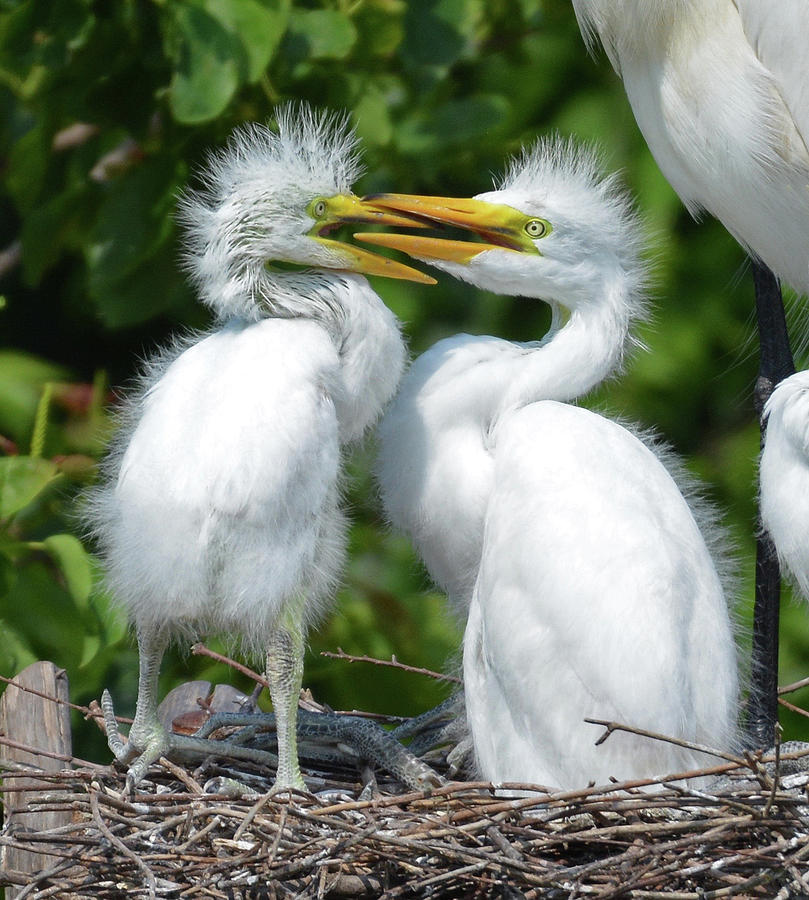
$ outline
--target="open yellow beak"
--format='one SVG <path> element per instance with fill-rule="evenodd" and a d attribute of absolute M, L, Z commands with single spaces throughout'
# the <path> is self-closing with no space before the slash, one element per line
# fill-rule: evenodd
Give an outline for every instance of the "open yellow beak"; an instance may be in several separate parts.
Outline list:
<path fill-rule="evenodd" d="M 339 240 L 323 236 L 331 230 L 345 224 L 372 224 L 398 227 L 419 228 L 426 227 L 423 223 L 408 216 L 395 214 L 352 195 L 337 195 L 324 200 L 325 210 L 310 233 L 311 237 L 330 248 L 346 263 L 341 267 L 348 271 L 416 282 L 426 284 L 436 284 L 435 279 L 411 267 Z"/>
<path fill-rule="evenodd" d="M 424 259 L 446 260 L 465 264 L 481 253 L 490 250 L 506 250 L 518 252 L 537 252 L 533 243 L 524 231 L 525 224 L 531 218 L 509 206 L 473 199 L 394 194 L 378 194 L 364 198 L 364 202 L 385 211 L 413 217 L 408 227 L 414 227 L 413 219 L 422 223 L 435 223 L 463 229 L 477 235 L 483 242 L 446 239 L 429 236 L 362 232 L 354 235 L 357 240 L 402 251 L 413 257 Z"/>

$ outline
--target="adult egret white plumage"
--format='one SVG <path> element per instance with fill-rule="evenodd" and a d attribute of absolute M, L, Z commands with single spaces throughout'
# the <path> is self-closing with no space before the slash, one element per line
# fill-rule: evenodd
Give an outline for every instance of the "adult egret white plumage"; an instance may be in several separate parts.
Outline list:
<path fill-rule="evenodd" d="M 809 6 L 802 0 L 702 0 L 571 0 L 582 31 L 591 47 L 597 36 L 623 82 L 639 126 L 661 170 L 692 213 L 706 210 L 721 220 L 743 246 L 799 292 L 809 293 L 809 63 L 804 42 L 809 29 Z"/>
<path fill-rule="evenodd" d="M 602 178 L 592 154 L 549 140 L 514 162 L 499 188 L 470 200 L 382 194 L 372 199 L 381 207 L 475 232 L 483 243 L 394 234 L 357 235 L 366 241 L 404 251 L 478 287 L 547 302 L 552 310 L 552 327 L 543 341 L 526 343 L 463 334 L 441 341 L 415 360 L 382 424 L 379 475 L 384 505 L 393 524 L 410 533 L 431 574 L 468 616 L 463 649 L 463 678 L 469 726 L 481 775 L 496 782 L 521 781 L 570 788 L 596 781 L 688 770 L 709 761 L 705 754 L 624 734 L 595 747 L 598 732 L 584 718 L 610 719 L 724 749 L 735 742 L 737 680 L 734 642 L 722 583 L 700 523 L 714 536 L 716 525 L 701 503 L 691 509 L 664 463 L 666 454 L 628 429 L 572 402 L 619 369 L 632 339 L 631 326 L 645 311 L 645 275 L 635 214 L 612 178 Z"/>
<path fill-rule="evenodd" d="M 809 26 L 809 4 L 800 0 L 572 0 L 583 35 L 592 48 L 597 36 L 623 82 L 638 125 L 663 173 L 693 215 L 705 210 L 716 216 L 761 265 L 753 263 L 761 353 L 755 403 L 760 414 L 773 385 L 794 371 L 778 285 L 769 270 L 801 293 L 809 292 L 809 59 L 805 47 Z M 778 570 L 766 535 L 758 545 L 756 604 L 753 639 L 752 731 L 760 744 L 770 745 L 777 716 Z"/>
<path fill-rule="evenodd" d="M 237 131 L 225 149 L 211 156 L 199 191 L 187 193 L 180 203 L 188 269 L 202 299 L 219 321 L 211 332 L 180 343 L 147 364 L 141 388 L 132 396 L 90 515 L 102 549 L 109 586 L 137 628 L 140 674 L 136 712 L 127 747 L 117 738 L 109 695 L 104 698 L 113 751 L 130 766 L 127 781 L 136 785 L 152 761 L 168 750 L 206 747 L 202 740 L 167 734 L 156 718 L 157 680 L 163 651 L 171 638 L 213 631 L 239 636 L 246 651 L 266 650 L 270 691 L 278 723 L 277 787 L 304 787 L 296 755 L 295 728 L 306 627 L 321 615 L 336 586 L 344 551 L 346 523 L 338 501 L 342 448 L 364 435 L 394 392 L 403 368 L 404 348 L 397 321 L 359 272 L 433 282 L 414 270 L 324 235 L 344 222 L 403 222 L 364 205 L 349 190 L 359 171 L 356 141 L 345 120 L 317 114 L 302 106 L 284 109 L 278 116 L 278 133 L 256 124 Z"/>
<path fill-rule="evenodd" d="M 760 461 L 760 502 L 762 522 L 772 538 L 780 561 L 805 599 L 809 600 L 809 371 L 801 371 L 780 382 L 767 402 L 765 409 L 767 424 L 766 438 Z"/>

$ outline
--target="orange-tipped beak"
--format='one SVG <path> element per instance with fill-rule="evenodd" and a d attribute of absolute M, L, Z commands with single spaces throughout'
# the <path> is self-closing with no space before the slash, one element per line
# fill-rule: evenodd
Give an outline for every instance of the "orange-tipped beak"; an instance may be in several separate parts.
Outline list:
<path fill-rule="evenodd" d="M 473 199 L 394 194 L 379 194 L 364 198 L 364 202 L 384 210 L 411 216 L 423 223 L 428 222 L 464 229 L 483 238 L 483 242 L 466 241 L 424 236 L 381 233 L 355 233 L 357 240 L 402 251 L 411 256 L 423 259 L 447 260 L 464 264 L 487 250 L 506 250 L 518 252 L 537 252 L 533 243 L 524 232 L 524 225 L 529 217 L 509 206 Z"/>
<path fill-rule="evenodd" d="M 325 200 L 326 211 L 310 234 L 311 238 L 327 246 L 341 262 L 340 268 L 351 271 L 426 284 L 436 284 L 435 279 L 407 265 L 333 238 L 326 237 L 321 234 L 344 224 L 373 224 L 398 227 L 422 228 L 426 226 L 409 216 L 396 214 L 375 204 L 370 204 L 352 195 L 336 195 Z"/>
<path fill-rule="evenodd" d="M 451 240 L 424 236 L 382 233 L 367 233 L 361 232 L 354 234 L 355 239 L 363 242 L 401 251 L 414 258 L 428 260 L 445 260 L 466 264 L 485 250 L 498 249 L 495 245 L 470 241 Z"/>

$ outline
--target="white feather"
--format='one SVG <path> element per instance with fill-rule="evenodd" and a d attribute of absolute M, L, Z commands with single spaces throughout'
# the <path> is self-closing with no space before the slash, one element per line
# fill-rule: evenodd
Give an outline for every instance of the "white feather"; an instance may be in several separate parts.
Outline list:
<path fill-rule="evenodd" d="M 760 506 L 762 522 L 772 538 L 782 565 L 805 599 L 809 600 L 809 371 L 801 371 L 780 382 L 773 392 L 765 407 L 767 423 L 765 442 L 760 461 Z"/>
<path fill-rule="evenodd" d="M 804 50 L 809 21 L 809 8 L 803 0 L 592 0 L 573 0 L 574 9 L 588 44 L 599 38 L 623 82 L 637 122 L 661 170 L 693 214 L 705 209 L 721 220 L 738 241 L 799 292 L 809 293 L 809 56 Z"/>

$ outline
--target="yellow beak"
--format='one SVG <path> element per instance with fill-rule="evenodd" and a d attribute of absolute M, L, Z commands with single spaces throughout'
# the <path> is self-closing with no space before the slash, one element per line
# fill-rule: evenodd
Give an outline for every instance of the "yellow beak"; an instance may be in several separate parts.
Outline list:
<path fill-rule="evenodd" d="M 346 270 L 427 284 L 436 284 L 435 279 L 411 267 L 339 240 L 322 236 L 331 230 L 345 224 L 372 224 L 399 227 L 422 228 L 427 226 L 409 216 L 395 214 L 352 195 L 338 195 L 325 199 L 325 212 L 317 221 L 309 235 L 336 253 L 346 263 L 340 267 Z"/>
<path fill-rule="evenodd" d="M 394 194 L 379 194 L 364 198 L 364 202 L 385 211 L 400 213 L 421 221 L 421 227 L 430 222 L 460 228 L 478 235 L 484 242 L 463 241 L 424 236 L 380 233 L 355 233 L 357 240 L 402 251 L 420 259 L 446 260 L 465 264 L 481 253 L 490 250 L 505 250 L 519 252 L 537 252 L 533 243 L 524 232 L 524 225 L 531 218 L 509 206 L 473 199 Z M 412 219 L 409 227 L 414 227 Z"/>

